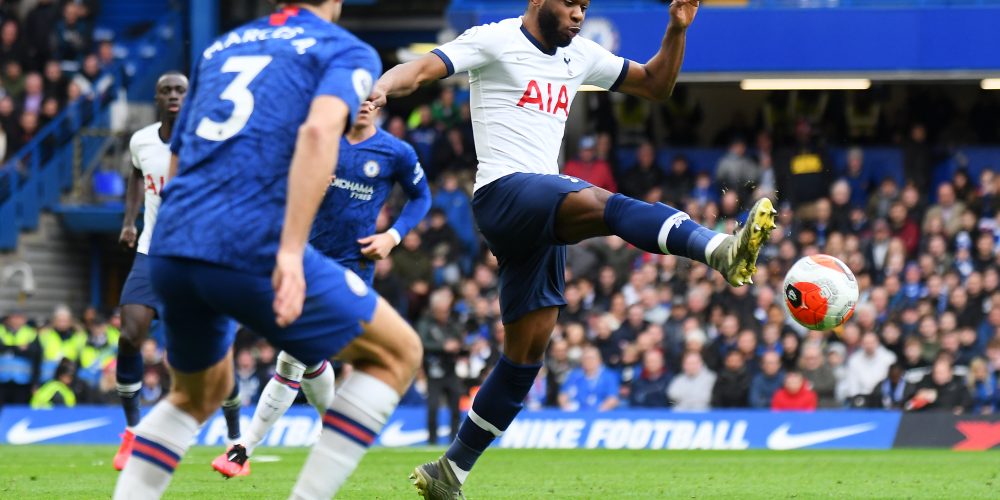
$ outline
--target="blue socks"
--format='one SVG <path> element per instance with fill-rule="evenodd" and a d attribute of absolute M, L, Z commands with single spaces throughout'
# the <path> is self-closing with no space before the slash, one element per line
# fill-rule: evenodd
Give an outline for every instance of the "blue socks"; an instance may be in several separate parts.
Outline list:
<path fill-rule="evenodd" d="M 711 241 L 722 234 L 706 228 L 692 221 L 686 213 L 661 203 L 651 204 L 633 199 L 620 194 L 615 194 L 607 200 L 604 216 L 605 223 L 613 233 L 646 252 L 681 256 L 707 264 L 707 252 L 719 243 L 710 246 Z"/>
<path fill-rule="evenodd" d="M 228 434 L 229 441 L 236 441 L 241 437 L 240 424 L 240 413 L 241 403 L 238 384 L 234 382 L 233 387 L 229 396 L 223 403 L 222 409 L 227 424 Z"/>
<path fill-rule="evenodd" d="M 477 392 L 471 410 L 461 425 L 456 439 L 446 453 L 446 457 L 466 472 L 471 470 L 477 459 L 494 440 L 502 434 L 522 409 L 524 400 L 541 368 L 542 364 L 519 365 L 512 362 L 505 356 L 501 356 L 500 360 Z"/>
<path fill-rule="evenodd" d="M 116 373 L 117 389 L 126 418 L 127 426 L 131 428 L 139 424 L 140 417 L 140 402 L 139 393 L 142 387 L 143 363 L 141 354 L 130 355 L 119 353 L 117 358 Z"/>

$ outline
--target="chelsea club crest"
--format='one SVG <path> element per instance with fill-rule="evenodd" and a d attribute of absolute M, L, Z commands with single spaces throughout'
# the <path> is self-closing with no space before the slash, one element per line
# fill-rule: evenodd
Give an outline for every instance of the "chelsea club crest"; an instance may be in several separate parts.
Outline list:
<path fill-rule="evenodd" d="M 363 169 L 365 175 L 371 178 L 374 178 L 378 176 L 380 172 L 380 166 L 376 160 L 372 160 L 365 163 Z"/>

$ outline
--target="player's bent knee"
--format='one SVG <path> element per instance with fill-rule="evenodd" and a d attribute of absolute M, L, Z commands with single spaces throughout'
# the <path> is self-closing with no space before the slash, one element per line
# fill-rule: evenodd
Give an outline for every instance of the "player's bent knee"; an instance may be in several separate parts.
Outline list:
<path fill-rule="evenodd" d="M 302 362 L 284 351 L 281 351 L 277 357 L 276 372 L 283 377 L 290 380 L 297 381 L 301 380 L 305 371 L 306 367 Z"/>

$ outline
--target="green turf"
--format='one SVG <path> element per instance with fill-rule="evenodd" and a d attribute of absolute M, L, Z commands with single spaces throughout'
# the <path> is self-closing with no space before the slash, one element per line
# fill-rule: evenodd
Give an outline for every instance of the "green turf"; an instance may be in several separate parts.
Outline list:
<path fill-rule="evenodd" d="M 710 451 L 490 450 L 468 482 L 465 492 L 472 498 L 860 498 L 1000 498 L 1000 453 L 905 450 L 870 452 L 821 451 L 772 452 L 762 451 L 714 452 Z M 109 466 L 114 447 L 86 446 L 0 446 L 0 498 L 100 498 L 110 496 L 117 473 Z M 262 498 L 286 498 L 307 452 L 302 449 L 263 449 L 257 453 L 279 457 L 280 461 L 254 464 L 251 477 L 225 481 L 207 465 L 221 449 L 194 448 L 183 462 L 166 497 L 175 499 Z M 406 477 L 414 465 L 437 457 L 441 450 L 415 449 L 401 450 L 377 449 L 370 452 L 338 498 L 416 498 Z"/>

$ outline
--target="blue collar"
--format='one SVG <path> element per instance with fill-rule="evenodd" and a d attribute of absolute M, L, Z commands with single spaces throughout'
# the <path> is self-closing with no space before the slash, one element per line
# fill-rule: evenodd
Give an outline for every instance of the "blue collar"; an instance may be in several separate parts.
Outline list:
<path fill-rule="evenodd" d="M 529 41 L 541 52 L 547 55 L 552 56 L 556 55 L 557 48 L 553 48 L 549 50 L 546 50 L 542 43 L 531 34 L 522 23 L 520 30 Z"/>

